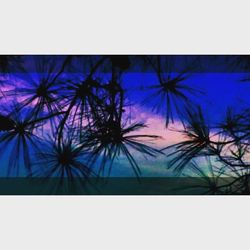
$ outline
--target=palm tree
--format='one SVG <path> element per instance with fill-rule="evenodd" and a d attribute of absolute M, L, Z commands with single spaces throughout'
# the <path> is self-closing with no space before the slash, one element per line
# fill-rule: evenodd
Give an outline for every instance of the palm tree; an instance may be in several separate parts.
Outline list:
<path fill-rule="evenodd" d="M 140 167 L 134 158 L 133 153 L 130 152 L 130 149 L 137 152 L 150 156 L 155 157 L 157 153 L 160 153 L 160 151 L 156 149 L 145 144 L 145 139 L 151 141 L 160 137 L 154 135 L 138 134 L 129 134 L 145 127 L 144 123 L 138 123 L 127 126 L 116 121 L 112 120 L 105 121 L 103 120 L 97 123 L 93 124 L 91 128 L 85 133 L 82 143 L 87 146 L 87 147 L 91 153 L 90 161 L 93 165 L 100 157 L 101 161 L 99 171 L 100 174 L 104 174 L 106 168 L 108 169 L 107 174 L 109 176 L 111 172 L 114 161 L 117 158 L 121 155 L 125 156 L 133 170 L 136 176 L 136 177 L 140 177 L 141 173 Z"/>
<path fill-rule="evenodd" d="M 59 112 L 62 108 L 60 102 L 61 97 L 60 94 L 60 82 L 65 80 L 61 78 L 66 66 L 70 63 L 71 57 L 67 56 L 60 67 L 56 69 L 55 61 L 50 58 L 42 57 L 34 58 L 35 62 L 34 62 L 37 73 L 33 73 L 25 72 L 17 76 L 23 80 L 22 86 L 17 84 L 14 89 L 5 91 L 6 96 L 21 97 L 23 98 L 19 103 L 19 107 L 20 111 L 24 108 L 29 107 L 32 111 L 32 115 L 34 119 L 37 119 L 45 114 L 50 114 L 54 112 Z M 53 119 L 50 120 L 53 122 Z"/>
<path fill-rule="evenodd" d="M 84 158 L 86 158 L 87 152 L 85 152 L 83 146 L 75 142 L 71 136 L 67 133 L 67 137 L 60 142 L 58 141 L 56 137 L 51 139 L 45 143 L 46 145 L 37 155 L 38 160 L 36 164 L 39 168 L 38 171 L 38 175 L 46 178 L 51 177 L 67 178 L 72 179 L 76 177 L 83 178 L 87 178 L 95 176 L 94 171 L 84 163 Z"/>
<path fill-rule="evenodd" d="M 1 115 L 1 120 L 3 123 L 1 124 L 0 145 L 0 152 L 3 157 L 5 152 L 9 152 L 8 168 L 7 175 L 9 176 L 14 174 L 14 176 L 19 176 L 19 170 L 23 166 L 27 174 L 32 176 L 32 166 L 31 157 L 32 153 L 39 151 L 39 147 L 42 141 L 35 133 L 35 131 L 38 127 L 42 125 L 42 121 L 35 121 L 30 115 L 26 114 L 22 114 L 17 111 L 12 113 L 8 116 Z"/>
<path fill-rule="evenodd" d="M 79 123 L 78 129 L 82 130 L 83 120 L 85 119 L 89 120 L 91 112 L 97 105 L 100 105 L 101 101 L 99 95 L 101 91 L 101 85 L 99 81 L 93 77 L 99 67 L 103 64 L 107 57 L 102 57 L 91 69 L 88 75 L 77 81 L 72 80 L 66 81 L 62 87 L 63 95 L 63 105 L 66 109 L 65 115 L 63 117 L 59 125 L 58 130 L 58 137 L 60 141 L 63 136 L 63 130 L 65 126 L 71 117 L 71 127 L 77 122 Z"/>
<path fill-rule="evenodd" d="M 189 86 L 185 84 L 185 80 L 187 80 L 188 76 L 186 73 L 189 69 L 188 69 L 181 73 L 172 73 L 169 69 L 170 66 L 168 64 L 166 70 L 162 64 L 161 57 L 157 55 L 157 62 L 153 63 L 148 57 L 148 62 L 153 68 L 157 75 L 158 83 L 154 84 L 148 87 L 154 92 L 149 96 L 151 97 L 146 98 L 143 104 L 152 102 L 152 101 L 156 100 L 156 104 L 154 104 L 153 109 L 157 111 L 158 113 L 163 111 L 166 119 L 166 123 L 165 124 L 168 128 L 169 122 L 174 122 L 175 114 L 179 119 L 183 119 L 183 110 L 188 108 L 192 108 L 192 104 L 191 99 L 192 95 L 195 95 L 202 92 Z"/>
<path fill-rule="evenodd" d="M 202 155 L 207 155 L 211 154 L 210 149 L 210 145 L 211 141 L 210 139 L 211 135 L 210 133 L 210 129 L 205 120 L 202 111 L 200 107 L 197 107 L 196 111 L 186 110 L 187 116 L 186 124 L 184 126 L 184 130 L 180 132 L 188 139 L 181 142 L 167 147 L 162 149 L 163 151 L 171 149 L 175 150 L 167 156 L 175 156 L 169 163 L 170 167 L 174 166 L 176 173 L 180 174 L 190 161 L 196 157 Z"/>
<path fill-rule="evenodd" d="M 8 115 L 1 115 L 0 118 L 1 125 L 0 134 L 0 152 L 3 157 L 5 152 L 9 152 L 8 168 L 7 175 L 14 175 L 18 177 L 20 168 L 23 166 L 27 175 L 32 176 L 32 157 L 35 153 L 39 152 L 41 147 L 43 143 L 43 139 L 39 136 L 39 131 L 46 122 L 47 121 L 55 116 L 63 114 L 63 112 L 50 114 L 47 116 L 41 117 L 38 119 L 34 119 L 33 114 L 26 110 L 19 111 L 18 104 L 14 104 L 14 105 Z"/>
<path fill-rule="evenodd" d="M 154 157 L 161 151 L 145 144 L 145 139 L 150 141 L 159 138 L 158 136 L 154 135 L 138 134 L 134 134 L 134 132 L 147 126 L 142 123 L 127 124 L 123 118 L 125 110 L 124 109 L 124 91 L 121 86 L 116 80 L 114 76 L 110 83 L 105 86 L 106 92 L 105 103 L 96 109 L 91 110 L 93 119 L 87 127 L 82 140 L 82 144 L 86 145 L 91 153 L 90 161 L 93 165 L 101 157 L 101 161 L 99 169 L 99 174 L 104 174 L 107 167 L 107 175 L 110 175 L 114 161 L 117 158 L 121 155 L 125 156 L 137 177 L 141 175 L 140 168 L 130 150 L 131 149 L 142 154 Z"/>

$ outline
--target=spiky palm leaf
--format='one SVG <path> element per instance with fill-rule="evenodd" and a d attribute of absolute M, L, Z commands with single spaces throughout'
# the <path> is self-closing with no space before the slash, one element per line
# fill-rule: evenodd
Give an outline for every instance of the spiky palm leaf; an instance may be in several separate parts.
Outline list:
<path fill-rule="evenodd" d="M 115 158 L 116 159 L 121 155 L 125 156 L 137 177 L 141 176 L 141 171 L 139 166 L 135 159 L 131 150 L 153 157 L 155 157 L 157 153 L 160 153 L 160 151 L 152 147 L 145 144 L 145 140 L 154 140 L 160 137 L 154 135 L 138 134 L 130 134 L 146 126 L 142 123 L 138 123 L 127 126 L 116 121 L 112 120 L 105 120 L 100 119 L 95 121 L 87 130 L 82 141 L 83 145 L 87 147 L 91 153 L 90 160 L 91 163 L 95 163 L 101 157 L 101 161 L 99 169 L 99 173 L 102 174 L 107 170 L 108 176 L 110 175 Z"/>
<path fill-rule="evenodd" d="M 187 85 L 185 82 L 189 76 L 185 72 L 179 73 L 172 73 L 170 69 L 163 67 L 160 55 L 157 58 L 157 63 L 155 64 L 149 61 L 153 67 L 157 75 L 158 80 L 158 84 L 153 84 L 148 88 L 153 91 L 149 98 L 145 98 L 144 104 L 156 100 L 156 102 L 153 107 L 153 110 L 156 110 L 157 113 L 163 112 L 166 119 L 165 124 L 167 128 L 170 122 L 174 123 L 175 117 L 176 115 L 179 119 L 183 119 L 183 112 L 187 107 L 192 108 L 192 104 L 191 97 L 202 92 Z"/>
<path fill-rule="evenodd" d="M 181 131 L 183 135 L 187 138 L 187 140 L 167 147 L 162 150 L 173 149 L 175 151 L 167 155 L 175 157 L 169 162 L 170 166 L 174 168 L 177 173 L 181 173 L 190 161 L 196 157 L 203 154 L 208 155 L 210 154 L 209 150 L 209 146 L 211 142 L 210 139 L 210 131 L 209 127 L 205 121 L 202 111 L 199 106 L 196 111 L 187 110 L 187 118 L 185 126 L 183 131 Z"/>
<path fill-rule="evenodd" d="M 67 178 L 71 179 L 75 177 L 84 178 L 88 178 L 95 175 L 92 169 L 84 163 L 84 158 L 86 158 L 86 153 L 81 145 L 80 145 L 75 142 L 70 137 L 65 139 L 59 143 L 57 138 L 51 139 L 46 144 L 42 151 L 37 155 L 38 160 L 36 164 L 39 168 L 38 175 L 46 178 L 51 177 Z"/>
<path fill-rule="evenodd" d="M 5 120 L 5 124 L 2 128 L 0 136 L 0 153 L 4 156 L 3 152 L 9 152 L 8 168 L 7 175 L 11 175 L 18 176 L 19 174 L 20 167 L 23 166 L 27 173 L 25 174 L 32 175 L 32 166 L 31 157 L 32 153 L 39 151 L 39 146 L 41 142 L 40 138 L 33 132 L 41 125 L 42 121 L 37 121 L 33 120 L 31 116 L 26 115 L 22 115 L 18 112 L 12 113 L 11 117 L 2 117 L 2 120 Z"/>

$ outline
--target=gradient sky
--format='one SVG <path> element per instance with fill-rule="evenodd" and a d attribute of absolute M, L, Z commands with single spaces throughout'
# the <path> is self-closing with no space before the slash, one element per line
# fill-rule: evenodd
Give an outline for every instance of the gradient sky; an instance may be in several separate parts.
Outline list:
<path fill-rule="evenodd" d="M 250 82 L 244 82 L 240 81 L 249 75 L 245 73 L 201 73 L 190 73 L 184 83 L 189 86 L 204 92 L 195 96 L 190 96 L 190 101 L 200 105 L 205 112 L 206 119 L 211 124 L 215 124 L 221 121 L 225 115 L 227 107 L 231 107 L 237 112 L 250 105 L 249 95 L 250 91 Z M 175 124 L 170 124 L 169 129 L 165 129 L 165 120 L 164 116 L 161 112 L 157 113 L 152 110 L 152 103 L 143 103 L 144 100 L 151 97 L 153 93 L 148 87 L 158 83 L 155 73 L 134 73 L 125 73 L 122 77 L 122 84 L 126 92 L 127 102 L 130 106 L 125 111 L 130 114 L 131 121 L 144 122 L 149 126 L 139 131 L 138 134 L 148 134 L 161 136 L 162 138 L 155 142 L 154 146 L 161 148 L 180 142 L 184 139 L 182 134 L 172 130 L 181 130 L 182 126 L 176 115 L 175 118 Z M 160 156 L 156 158 L 146 158 L 139 154 L 135 154 L 135 158 L 140 162 L 142 172 L 142 176 L 173 176 L 172 171 L 167 169 L 169 159 L 165 156 Z M 132 170 L 125 158 L 121 157 L 115 162 L 111 176 L 135 176 Z M 14 85 L 22 87 L 28 79 L 27 75 L 13 74 L 11 77 L 15 76 Z M 0 175 L 4 176 L 6 173 L 6 168 L 0 168 Z M 109 74 L 101 74 L 104 80 L 109 78 Z M 2 98 L 2 106 L 8 104 Z M 155 100 L 152 98 L 153 103 L 158 101 L 157 97 Z M 35 74 L 31 77 L 36 77 Z"/>

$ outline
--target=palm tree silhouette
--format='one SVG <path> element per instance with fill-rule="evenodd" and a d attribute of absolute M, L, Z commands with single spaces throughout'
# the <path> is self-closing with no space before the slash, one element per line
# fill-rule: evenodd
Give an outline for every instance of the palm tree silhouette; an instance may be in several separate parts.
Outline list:
<path fill-rule="evenodd" d="M 155 64 L 150 58 L 146 58 L 156 73 L 159 82 L 148 87 L 154 92 L 142 103 L 144 104 L 156 99 L 157 100 L 153 107 L 153 110 L 164 113 L 166 120 L 165 124 L 167 128 L 170 122 L 174 123 L 175 117 L 175 113 L 179 119 L 183 119 L 183 110 L 188 108 L 192 108 L 192 104 L 190 96 L 202 93 L 202 92 L 189 86 L 185 84 L 185 80 L 187 80 L 188 76 L 186 72 L 192 68 L 190 68 L 181 73 L 172 73 L 170 67 L 167 63 L 167 67 L 163 66 L 163 64 L 160 56 L 155 57 L 157 59 Z"/>
<path fill-rule="evenodd" d="M 60 111 L 61 109 L 60 102 L 58 101 L 61 98 L 60 93 L 60 83 L 62 80 L 60 78 L 66 66 L 70 63 L 71 57 L 66 57 L 64 61 L 60 67 L 55 71 L 55 62 L 51 58 L 43 57 L 34 57 L 35 62 L 34 62 L 37 73 L 24 72 L 18 75 L 24 82 L 21 86 L 17 85 L 14 89 L 5 91 L 6 96 L 14 96 L 21 95 L 22 99 L 19 103 L 19 109 L 22 110 L 23 108 L 30 107 L 32 110 L 32 116 L 36 119 L 42 115 Z"/>
<path fill-rule="evenodd" d="M 32 171 L 31 152 L 39 151 L 39 144 L 43 141 L 33 132 L 41 125 L 42 121 L 35 121 L 31 116 L 26 114 L 22 114 L 14 108 L 15 112 L 12 112 L 10 116 L 1 116 L 1 121 L 3 121 L 0 138 L 0 150 L 1 154 L 8 149 L 10 153 L 9 154 L 8 169 L 7 174 L 8 176 L 13 175 L 19 176 L 19 171 L 23 164 L 27 174 L 32 176 Z"/>
<path fill-rule="evenodd" d="M 206 122 L 204 118 L 203 113 L 200 107 L 197 107 L 196 111 L 192 111 L 188 110 L 185 112 L 187 113 L 186 124 L 184 124 L 184 130 L 180 132 L 188 139 L 182 142 L 163 148 L 163 151 L 173 148 L 176 149 L 171 153 L 167 156 L 176 156 L 170 161 L 170 165 L 175 167 L 176 173 L 181 173 L 184 168 L 192 159 L 196 157 L 205 153 L 209 154 L 209 146 L 211 142 L 210 137 L 210 129 Z"/>
<path fill-rule="evenodd" d="M 36 164 L 40 167 L 37 173 L 38 176 L 42 176 L 47 178 L 52 177 L 67 178 L 72 179 L 76 177 L 83 178 L 87 178 L 95 176 L 94 171 L 84 163 L 84 158 L 86 158 L 86 153 L 83 146 L 75 142 L 72 137 L 70 137 L 68 133 L 67 138 L 65 138 L 59 143 L 56 137 L 51 139 L 45 143 L 46 145 L 37 155 L 38 160 Z"/>
<path fill-rule="evenodd" d="M 97 108 L 92 110 L 93 119 L 87 128 L 82 141 L 84 145 L 87 145 L 91 153 L 90 162 L 94 163 L 101 157 L 101 161 L 99 170 L 99 174 L 104 174 L 107 167 L 108 176 L 109 176 L 115 159 L 121 155 L 125 156 L 137 177 L 141 175 L 140 168 L 129 149 L 129 148 L 146 155 L 155 157 L 160 151 L 145 144 L 145 140 L 151 141 L 160 137 L 155 135 L 137 134 L 131 133 L 147 126 L 143 123 L 126 124 L 123 118 L 125 110 L 124 107 L 124 91 L 114 75 L 109 84 L 105 86 L 106 94 L 105 101 Z"/>
<path fill-rule="evenodd" d="M 23 109 L 22 113 L 18 107 L 18 104 L 14 104 L 11 108 L 11 112 L 7 115 L 0 115 L 1 128 L 0 141 L 0 152 L 9 152 L 8 170 L 7 172 L 7 176 L 14 175 L 18 176 L 20 168 L 24 167 L 27 175 L 32 176 L 32 162 L 31 158 L 33 154 L 40 151 L 40 147 L 42 146 L 43 140 L 39 135 L 38 130 L 49 120 L 55 116 L 62 114 L 64 112 L 50 114 L 35 120 L 32 113 Z"/>

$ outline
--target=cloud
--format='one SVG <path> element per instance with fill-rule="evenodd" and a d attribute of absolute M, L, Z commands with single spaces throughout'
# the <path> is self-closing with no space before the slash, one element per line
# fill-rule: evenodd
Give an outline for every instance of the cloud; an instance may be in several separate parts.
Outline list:
<path fill-rule="evenodd" d="M 181 122 L 176 120 L 172 125 L 171 123 L 169 128 L 165 128 L 165 118 L 152 112 L 152 111 L 146 109 L 138 105 L 134 105 L 133 107 L 129 107 L 126 111 L 131 120 L 131 123 L 138 122 L 143 122 L 148 126 L 137 131 L 133 133 L 135 134 L 156 135 L 162 137 L 156 141 L 155 142 L 155 143 L 159 148 L 168 146 L 182 141 L 185 139 L 184 137 L 179 131 L 183 130 L 183 126 Z"/>

